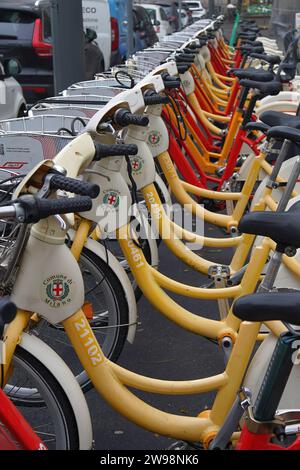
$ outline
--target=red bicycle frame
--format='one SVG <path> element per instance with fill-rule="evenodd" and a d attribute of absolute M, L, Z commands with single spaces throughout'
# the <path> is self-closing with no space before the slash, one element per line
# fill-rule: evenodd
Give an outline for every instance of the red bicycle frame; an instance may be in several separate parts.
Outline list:
<path fill-rule="evenodd" d="M 300 437 L 297 438 L 291 445 L 287 447 L 283 447 L 277 444 L 270 442 L 273 434 L 257 434 L 250 432 L 246 425 L 244 426 L 239 440 L 236 446 L 236 450 L 277 450 L 281 451 L 292 450 L 300 450 Z"/>
<path fill-rule="evenodd" d="M 47 450 L 47 448 L 18 410 L 4 393 L 2 389 L 0 389 L 0 450 Z"/>

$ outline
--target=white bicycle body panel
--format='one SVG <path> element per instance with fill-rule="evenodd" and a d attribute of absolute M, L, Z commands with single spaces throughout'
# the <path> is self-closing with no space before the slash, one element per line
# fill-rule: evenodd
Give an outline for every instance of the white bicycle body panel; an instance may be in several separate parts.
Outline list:
<path fill-rule="evenodd" d="M 277 111 L 295 114 L 298 108 L 300 101 L 300 93 L 293 91 L 284 91 L 275 96 L 266 97 L 261 100 L 256 108 L 256 114 L 259 120 L 261 114 L 266 111 Z"/>
<path fill-rule="evenodd" d="M 75 417 L 79 434 L 79 450 L 91 450 L 93 443 L 93 434 L 90 414 L 86 400 L 80 387 L 70 369 L 56 352 L 45 343 L 35 336 L 23 332 L 21 337 L 20 346 L 34 357 L 48 369 L 56 379 L 68 397 Z"/>
<path fill-rule="evenodd" d="M 94 138 L 99 137 L 99 125 L 110 117 L 114 108 L 118 108 L 123 107 L 128 109 L 131 113 L 135 113 L 144 108 L 144 103 L 142 91 L 138 89 L 132 89 L 124 91 L 117 96 L 111 99 L 107 105 L 106 105 L 93 116 L 90 120 L 86 127 L 86 132 L 90 133 Z"/>
<path fill-rule="evenodd" d="M 262 177 L 261 182 L 254 195 L 251 205 L 251 209 L 253 210 L 254 205 L 259 202 L 262 196 L 264 190 L 266 186 L 267 182 L 268 175 L 261 169 L 260 176 Z M 297 157 L 293 157 L 283 163 L 279 172 L 279 176 L 285 181 L 287 181 L 290 175 L 294 165 Z M 282 193 L 281 189 L 274 189 L 272 192 L 272 198 L 277 202 L 280 200 Z M 300 184 L 298 181 L 295 186 L 295 190 L 300 194 Z"/>
<path fill-rule="evenodd" d="M 130 157 L 131 164 L 132 170 L 132 175 L 136 183 L 138 190 L 142 189 L 155 181 L 155 176 L 156 172 L 154 160 L 150 149 L 148 143 L 146 140 L 148 133 L 147 128 L 135 126 L 129 126 L 124 142 L 127 144 L 133 144 L 137 145 L 138 149 L 138 154 Z M 124 176 L 130 186 L 131 184 L 128 175 L 127 168 Z"/>
<path fill-rule="evenodd" d="M 150 74 L 151 75 L 159 75 L 163 73 L 163 72 L 167 72 L 170 76 L 177 76 L 178 74 L 178 69 L 175 61 L 171 60 L 172 61 L 168 61 L 156 67 Z"/>
<path fill-rule="evenodd" d="M 118 157 L 108 157 L 92 164 L 86 171 L 84 175 L 85 180 L 99 185 L 100 189 L 100 193 L 98 197 L 92 201 L 92 210 L 80 214 L 90 220 L 96 222 L 102 232 L 110 233 L 115 231 L 128 223 L 130 219 L 130 209 L 132 202 L 130 191 L 127 183 L 122 174 L 126 174 L 125 161 L 123 156 Z"/>
<path fill-rule="evenodd" d="M 180 74 L 181 81 L 183 89 L 187 96 L 195 92 L 195 81 L 192 75 L 189 71 L 187 71 L 183 74 Z"/>
<path fill-rule="evenodd" d="M 21 309 L 28 311 L 33 311 L 46 320 L 51 324 L 56 324 L 61 322 L 69 317 L 82 308 L 84 301 L 84 286 L 81 272 L 78 264 L 71 252 L 59 235 L 61 231 L 57 228 L 57 239 L 55 232 L 58 225 L 58 220 L 52 217 L 38 223 L 38 230 L 45 236 L 46 241 L 36 238 L 35 225 L 33 228 L 22 258 L 22 263 L 17 275 L 11 296 L 11 300 Z M 51 245 L 47 239 L 47 233 L 51 239 Z"/>
<path fill-rule="evenodd" d="M 147 128 L 147 132 L 146 141 L 154 159 L 164 152 L 168 151 L 169 147 L 169 134 L 166 125 L 161 116 L 162 110 L 162 105 L 157 105 L 155 106 L 148 106 L 146 112 L 149 119 L 149 124 Z"/>
<path fill-rule="evenodd" d="M 262 382 L 264 377 L 275 347 L 277 338 L 273 334 L 269 334 L 267 338 L 262 343 L 258 349 L 251 362 L 248 371 L 244 380 L 243 385 L 251 390 L 253 403 L 258 394 Z M 300 365 L 294 365 L 290 376 L 279 405 L 278 409 L 300 409 L 300 396 L 299 392 L 300 378 Z"/>
<path fill-rule="evenodd" d="M 300 290 L 300 282 L 299 278 L 286 268 L 285 264 L 281 264 L 277 277 L 276 276 L 275 286 L 279 288 L 285 288 L 296 289 Z M 290 175 L 297 157 L 294 157 L 284 162 L 279 173 L 280 177 L 287 181 Z M 261 182 L 255 193 L 251 206 L 251 210 L 254 210 L 255 203 L 258 203 L 262 196 L 267 183 L 268 177 L 266 174 L 264 178 Z M 280 189 L 274 189 L 272 192 L 272 197 L 274 201 L 279 202 L 281 198 L 282 192 Z M 288 204 L 286 211 L 292 205 L 300 199 L 300 195 L 296 197 L 291 199 Z M 257 237 L 254 243 L 254 247 L 259 245 L 261 241 L 261 237 Z M 295 188 L 296 192 L 300 193 L 300 182 L 297 182 Z M 296 258 L 299 263 L 300 261 L 300 251 L 297 250 Z"/>

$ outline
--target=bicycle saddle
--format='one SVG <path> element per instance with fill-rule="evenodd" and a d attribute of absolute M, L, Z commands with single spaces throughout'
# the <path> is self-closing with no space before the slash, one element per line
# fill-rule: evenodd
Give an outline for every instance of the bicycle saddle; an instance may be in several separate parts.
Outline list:
<path fill-rule="evenodd" d="M 238 48 L 239 49 L 241 50 L 242 54 L 251 55 L 249 54 L 256 53 L 264 53 L 264 49 L 263 46 L 254 46 L 250 45 L 246 44 L 248 45 L 243 45 Z"/>
<path fill-rule="evenodd" d="M 240 86 L 256 89 L 260 91 L 263 96 L 273 95 L 277 95 L 282 89 L 282 85 L 279 81 L 262 82 L 246 79 L 242 79 L 240 82 Z"/>
<path fill-rule="evenodd" d="M 254 47 L 258 47 L 262 48 L 263 47 L 263 43 L 260 41 L 251 41 L 248 43 L 247 41 L 243 43 L 243 45 L 248 46 Z"/>
<path fill-rule="evenodd" d="M 248 68 L 246 69 L 231 69 L 232 74 L 236 76 L 239 79 L 244 79 L 255 80 L 261 82 L 269 82 L 273 80 L 275 75 L 271 72 L 264 70 L 263 68 L 259 69 L 252 68 Z"/>
<path fill-rule="evenodd" d="M 269 237 L 279 245 L 286 247 L 300 248 L 300 224 L 299 220 L 300 214 L 300 201 L 291 206 L 291 207 L 288 211 L 280 212 L 251 212 L 245 215 L 241 220 L 238 227 L 241 232 L 267 237 Z"/>
<path fill-rule="evenodd" d="M 255 53 L 251 53 L 250 57 L 255 58 L 262 60 L 272 65 L 280 64 L 281 62 L 281 58 L 277 55 L 272 55 Z"/>
<path fill-rule="evenodd" d="M 255 41 L 257 36 L 256 36 L 255 32 L 249 31 L 247 32 L 240 32 L 238 35 L 238 37 L 246 39 Z"/>
<path fill-rule="evenodd" d="M 270 128 L 270 129 L 267 134 L 267 136 L 273 138 L 277 140 L 282 141 L 286 139 L 299 145 L 300 143 L 300 131 L 297 129 L 285 126 L 277 126 Z"/>
<path fill-rule="evenodd" d="M 233 306 L 233 311 L 234 315 L 244 321 L 260 322 L 278 320 L 285 321 L 294 325 L 300 326 L 300 292 L 271 292 L 269 293 L 262 293 L 252 294 L 241 297 L 236 300 Z"/>
<path fill-rule="evenodd" d="M 260 120 L 265 124 L 271 127 L 280 126 L 286 126 L 291 127 L 295 129 L 300 129 L 300 116 L 298 116 L 287 114 L 283 112 L 275 111 L 264 111 L 260 116 Z"/>

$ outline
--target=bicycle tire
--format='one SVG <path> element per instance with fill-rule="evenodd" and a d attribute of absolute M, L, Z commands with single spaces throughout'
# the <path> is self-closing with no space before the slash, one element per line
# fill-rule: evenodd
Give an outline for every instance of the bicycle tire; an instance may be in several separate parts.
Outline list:
<path fill-rule="evenodd" d="M 21 366 L 23 368 L 27 378 L 31 375 L 33 379 L 34 383 L 39 383 L 44 392 L 42 396 L 39 388 L 39 396 L 43 398 L 42 403 L 39 397 L 39 409 L 49 407 L 56 421 L 56 427 L 54 426 L 58 440 L 55 445 L 56 450 L 79 450 L 79 432 L 74 411 L 67 395 L 55 377 L 44 364 L 21 346 L 17 346 L 13 360 L 14 367 Z M 36 406 L 33 401 L 14 399 L 14 389 L 12 388 L 7 394 L 17 407 L 21 407 L 21 412 L 31 426 L 42 439 L 49 448 L 49 445 L 43 437 L 46 433 L 41 431 L 41 426 L 36 427 L 32 420 L 43 413 L 41 410 L 34 414 L 33 418 L 29 419 L 30 410 Z"/>

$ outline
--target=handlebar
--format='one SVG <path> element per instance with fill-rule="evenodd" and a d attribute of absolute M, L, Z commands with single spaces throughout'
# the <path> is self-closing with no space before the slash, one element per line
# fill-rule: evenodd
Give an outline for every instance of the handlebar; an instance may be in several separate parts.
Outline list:
<path fill-rule="evenodd" d="M 0 207 L 0 218 L 5 219 L 12 218 L 19 222 L 28 224 L 35 223 L 42 219 L 46 218 L 52 215 L 55 215 L 72 213 L 89 211 L 92 207 L 92 199 L 88 196 L 84 196 L 71 198 L 53 199 L 41 199 L 35 196 L 29 195 L 25 195 L 16 200 L 9 206 Z"/>
<path fill-rule="evenodd" d="M 67 177 L 57 174 L 52 175 L 51 174 L 50 184 L 49 182 L 50 189 L 63 190 L 79 195 L 85 196 L 89 196 L 90 198 L 94 199 L 100 194 L 100 190 L 99 185 Z"/>
<path fill-rule="evenodd" d="M 5 325 L 11 323 L 14 319 L 16 315 L 17 311 L 16 305 L 7 298 L 2 298 L 0 301 L 0 338 L 2 338 Z"/>
<path fill-rule="evenodd" d="M 154 105 L 166 104 L 170 102 L 169 97 L 160 95 L 154 92 L 154 94 L 147 94 L 147 92 L 144 96 L 144 99 L 145 105 L 149 106 Z"/>
<path fill-rule="evenodd" d="M 101 160 L 102 158 L 114 156 L 122 156 L 137 155 L 138 151 L 138 149 L 137 145 L 133 144 L 116 144 L 112 145 L 106 144 L 97 144 L 99 143 L 95 144 L 95 155 L 94 160 L 97 161 Z"/>
<path fill-rule="evenodd" d="M 146 116 L 142 115 L 136 115 L 131 113 L 131 112 L 124 108 L 120 109 L 119 109 L 115 112 L 113 120 L 115 124 L 117 124 L 123 127 L 125 127 L 129 125 L 134 125 L 138 126 L 145 127 L 149 124 L 149 120 Z"/>

